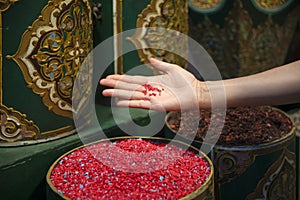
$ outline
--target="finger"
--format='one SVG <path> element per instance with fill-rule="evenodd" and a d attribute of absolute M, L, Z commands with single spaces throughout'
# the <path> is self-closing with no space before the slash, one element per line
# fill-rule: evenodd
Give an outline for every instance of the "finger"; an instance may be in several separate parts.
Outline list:
<path fill-rule="evenodd" d="M 119 98 L 127 100 L 138 100 L 145 99 L 144 93 L 136 91 L 131 91 L 119 89 L 106 89 L 101 93 L 105 96 L 107 96 Z"/>
<path fill-rule="evenodd" d="M 116 74 L 113 74 L 109 75 L 105 78 L 108 79 L 112 79 L 117 80 L 122 79 L 120 78 L 124 75 Z"/>
<path fill-rule="evenodd" d="M 145 100 L 119 100 L 116 105 L 122 107 L 138 108 L 143 109 L 150 110 L 154 110 L 162 112 L 166 112 L 166 110 L 162 105 L 158 104 L 152 104 L 151 101 Z"/>
<path fill-rule="evenodd" d="M 100 79 L 100 84 L 104 86 L 111 87 L 117 89 L 129 90 L 134 91 L 134 90 L 142 92 L 144 89 L 144 87 L 140 85 L 136 84 L 131 84 L 126 82 L 113 80 L 114 79 L 102 79 L 101 81 Z"/>
<path fill-rule="evenodd" d="M 121 100 L 119 101 L 118 101 L 116 105 L 122 107 L 139 108 L 149 110 L 151 105 L 150 101 L 144 100 Z"/>
<path fill-rule="evenodd" d="M 130 75 L 110 75 L 105 78 L 107 79 L 111 79 L 125 82 L 129 83 L 142 85 L 147 83 L 150 79 L 151 81 L 151 77 L 144 76 Z"/>

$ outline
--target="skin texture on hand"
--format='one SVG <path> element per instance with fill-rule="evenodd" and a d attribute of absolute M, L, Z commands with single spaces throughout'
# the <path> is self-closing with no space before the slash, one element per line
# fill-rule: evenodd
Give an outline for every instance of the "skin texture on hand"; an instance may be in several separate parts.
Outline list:
<path fill-rule="evenodd" d="M 118 75 L 110 75 L 104 79 L 100 80 L 101 85 L 110 87 L 114 89 L 107 89 L 103 91 L 103 95 L 106 96 L 116 97 L 120 100 L 117 103 L 118 106 L 138 108 L 148 109 L 162 111 L 171 111 L 198 108 L 202 89 L 200 81 L 195 78 L 190 72 L 176 65 L 167 63 L 154 59 L 149 59 L 152 66 L 162 72 L 162 75 L 150 76 L 140 76 Z M 162 90 L 160 94 L 153 96 L 145 95 L 145 83 L 161 90 Z"/>
<path fill-rule="evenodd" d="M 164 73 L 162 75 L 154 76 L 139 76 L 117 75 L 111 75 L 106 78 L 101 80 L 99 84 L 114 88 L 103 90 L 103 96 L 110 96 L 120 98 L 117 105 L 122 106 L 156 110 L 161 111 L 176 111 L 188 109 L 209 109 L 212 107 L 225 107 L 249 106 L 266 105 L 280 105 L 300 102 L 300 61 L 293 62 L 270 70 L 252 75 L 224 80 L 216 81 L 209 81 L 203 82 L 196 79 L 193 74 L 182 68 L 176 65 L 163 62 L 154 59 L 150 59 L 152 66 Z M 149 84 L 153 86 L 164 90 L 161 95 L 155 96 L 149 96 L 145 97 L 143 84 Z"/>
<path fill-rule="evenodd" d="M 224 80 L 223 82 L 226 94 L 227 105 L 232 107 L 235 106 L 244 106 L 267 105 L 279 105 L 295 103 L 300 102 L 300 61 L 296 61 L 276 68 L 252 75 L 232 79 Z"/>

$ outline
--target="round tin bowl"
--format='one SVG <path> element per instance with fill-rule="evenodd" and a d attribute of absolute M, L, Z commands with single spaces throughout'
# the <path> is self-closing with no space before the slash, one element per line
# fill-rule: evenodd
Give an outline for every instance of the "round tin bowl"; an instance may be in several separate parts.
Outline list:
<path fill-rule="evenodd" d="M 257 9 L 266 14 L 275 14 L 280 12 L 289 6 L 290 6 L 290 4 L 295 0 L 287 0 L 283 3 L 279 5 L 277 5 L 273 7 L 269 5 L 265 4 L 263 4 L 264 2 L 260 0 L 261 1 L 257 0 L 251 0 L 252 3 Z"/>
<path fill-rule="evenodd" d="M 248 199 L 296 199 L 296 161 L 295 148 L 296 144 L 295 139 L 295 127 L 293 123 L 293 128 L 286 135 L 279 139 L 271 142 L 257 145 L 239 146 L 232 146 L 214 145 L 209 155 L 214 165 L 215 189 L 215 195 L 216 199 L 225 200 L 229 199 L 233 200 Z M 190 143 L 194 146 L 200 149 L 202 145 L 209 145 L 197 140 L 190 141 L 192 140 L 178 134 L 170 127 L 169 120 L 176 117 L 176 113 L 171 112 L 166 115 L 165 122 L 166 122 L 164 132 L 166 138 L 173 138 L 175 137 L 185 142 Z M 272 107 L 272 109 L 283 114 L 293 122 L 287 114 L 280 110 Z M 237 191 L 235 192 L 227 192 L 229 191 Z"/>
<path fill-rule="evenodd" d="M 47 186 L 47 199 L 53 200 L 56 199 L 71 199 L 61 193 L 54 185 L 51 180 L 51 176 L 52 172 L 55 167 L 63 158 L 72 153 L 82 148 L 87 147 L 94 144 L 98 144 L 102 142 L 113 142 L 128 139 L 136 139 L 154 142 L 155 143 L 160 143 L 167 144 L 172 142 L 172 145 L 188 149 L 188 150 L 200 155 L 208 165 L 210 169 L 210 173 L 208 177 L 204 183 L 198 188 L 191 193 L 179 199 L 185 200 L 190 199 L 209 200 L 214 199 L 214 184 L 213 165 L 210 159 L 203 153 L 198 149 L 183 142 L 164 138 L 156 137 L 141 137 L 130 136 L 126 137 L 118 137 L 100 140 L 89 144 L 78 147 L 66 153 L 56 160 L 50 167 L 46 176 Z"/>
<path fill-rule="evenodd" d="M 215 3 L 211 2 L 210 5 L 205 6 L 200 4 L 199 0 L 189 0 L 188 2 L 189 8 L 190 8 L 194 11 L 198 13 L 205 14 L 209 14 L 217 12 L 222 9 L 226 1 L 224 0 L 220 0 L 220 1 Z"/>

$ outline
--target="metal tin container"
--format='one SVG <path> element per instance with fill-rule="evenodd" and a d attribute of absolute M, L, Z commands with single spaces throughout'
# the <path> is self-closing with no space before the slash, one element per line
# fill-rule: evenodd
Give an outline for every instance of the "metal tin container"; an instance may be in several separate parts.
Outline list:
<path fill-rule="evenodd" d="M 0 146 L 18 146 L 43 142 L 63 137 L 75 133 L 75 129 L 72 118 L 72 90 L 77 73 L 83 61 L 87 55 L 93 48 L 92 15 L 91 5 L 89 0 L 60 0 L 31 2 L 17 1 L 1 1 L 0 12 L 0 19 L 1 29 L 0 34 L 1 42 L 0 49 L 1 53 L 0 68 L 0 105 L 1 119 Z M 90 89 L 84 87 L 85 91 Z"/>
<path fill-rule="evenodd" d="M 300 1 L 294 0 L 275 1 L 253 0 L 226 0 L 204 1 L 189 0 L 190 6 L 189 35 L 202 45 L 209 52 L 224 78 L 229 78 L 253 74 L 273 68 L 298 59 L 299 45 L 299 26 L 298 28 L 299 19 Z M 278 46 L 282 47 L 280 49 L 276 48 Z"/>
<path fill-rule="evenodd" d="M 90 51 L 97 45 L 108 38 L 127 30 L 148 28 L 149 27 L 171 29 L 186 35 L 188 31 L 188 5 L 187 0 L 155 0 L 139 1 L 133 0 L 123 1 L 119 0 L 105 1 L 95 0 L 93 5 L 91 0 L 60 0 L 42 1 L 37 2 L 6 1 L 0 4 L 1 41 L 0 86 L 0 105 L 2 129 L 0 136 L 0 146 L 18 146 L 39 143 L 60 138 L 76 132 L 73 121 L 73 111 L 81 108 L 73 108 L 73 88 L 78 72 Z M 165 39 L 165 36 L 152 36 L 147 33 L 136 31 L 123 41 L 117 38 L 113 42 L 113 55 L 115 59 L 114 66 L 107 66 L 106 74 L 127 72 L 137 65 L 147 64 L 148 59 L 154 56 L 166 61 L 186 66 L 186 62 L 181 60 L 178 56 L 171 53 L 150 49 L 144 43 Z M 92 80 L 88 79 L 81 82 L 80 90 L 89 93 L 92 89 L 91 84 Z M 123 51 L 128 45 L 139 50 L 125 55 Z M 177 43 L 172 48 L 177 49 L 186 45 L 185 40 L 181 44 Z M 100 101 L 105 98 L 98 91 L 95 99 Z M 100 23 L 93 23 L 93 15 L 101 19 Z M 156 73 L 149 65 L 142 70 Z M 92 58 L 90 63 L 84 63 L 92 66 Z M 99 7 L 92 7 L 98 3 Z M 85 105 L 81 101 L 78 105 Z M 24 13 L 17 16 L 16 13 Z"/>
<path fill-rule="evenodd" d="M 291 117 L 294 122 L 296 129 L 296 147 L 295 154 L 296 152 L 296 157 L 297 165 L 296 163 L 297 186 L 297 198 L 295 199 L 299 199 L 300 197 L 300 110 L 299 108 L 295 108 L 289 111 L 288 112 L 289 116 Z"/>
<path fill-rule="evenodd" d="M 296 199 L 296 166 L 295 143 L 295 127 L 293 127 L 290 132 L 280 139 L 264 144 L 249 146 L 230 146 L 214 145 L 209 156 L 214 164 L 215 174 L 215 195 L 216 199 L 225 200 L 230 199 L 234 200 L 247 199 Z M 176 133 L 171 129 L 168 123 L 169 119 L 175 115 L 171 112 L 166 115 L 165 137 L 173 137 Z M 192 144 L 199 148 L 204 144 L 200 141 L 194 140 Z M 179 137 L 184 141 L 191 143 L 191 141 L 184 137 Z M 287 118 L 291 118 L 289 116 L 280 110 L 273 108 L 279 112 L 283 113 Z"/>
<path fill-rule="evenodd" d="M 70 151 L 63 155 L 54 162 L 48 171 L 46 179 L 47 179 L 47 199 L 68 199 L 66 196 L 58 192 L 58 191 L 55 187 L 51 181 L 50 177 L 53 170 L 56 165 L 66 156 L 81 148 L 88 147 L 89 145 L 98 144 L 102 142 L 106 142 L 108 141 L 112 142 L 120 140 L 129 139 L 137 139 L 148 140 L 160 143 L 168 143 L 172 142 L 172 145 L 175 145 L 179 147 L 185 148 L 198 154 L 201 155 L 208 164 L 211 169 L 211 170 L 210 174 L 205 183 L 197 189 L 188 195 L 180 199 L 193 199 L 206 200 L 210 200 L 214 199 L 214 191 L 213 165 L 209 158 L 198 149 L 194 147 L 184 143 L 180 141 L 170 140 L 170 139 L 155 137 L 134 137 L 128 136 L 130 137 L 119 137 L 107 139 L 105 139 L 91 143 L 74 149 Z"/>

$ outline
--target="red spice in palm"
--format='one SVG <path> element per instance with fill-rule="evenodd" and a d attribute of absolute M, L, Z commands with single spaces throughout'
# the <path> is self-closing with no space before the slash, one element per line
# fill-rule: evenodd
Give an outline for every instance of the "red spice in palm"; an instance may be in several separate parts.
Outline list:
<path fill-rule="evenodd" d="M 151 199 L 176 199 L 186 196 L 200 187 L 207 179 L 212 172 L 207 162 L 200 155 L 196 154 L 192 151 L 182 149 L 174 145 L 161 143 L 154 143 L 149 140 L 131 139 L 117 141 L 113 143 L 109 142 L 101 142 L 84 148 L 80 148 L 67 155 L 60 160 L 54 168 L 50 176 L 51 181 L 60 193 L 72 199 Z M 102 162 L 96 158 L 102 154 Z M 129 156 L 134 153 L 141 156 Z"/>
<path fill-rule="evenodd" d="M 145 84 L 143 85 L 144 89 L 143 91 L 142 91 L 145 96 L 149 95 L 147 96 L 151 97 L 149 96 L 157 96 L 157 95 L 161 96 L 161 92 L 165 89 L 161 88 L 163 89 L 156 88 L 158 87 L 153 87 L 153 86 L 149 84 Z"/>

